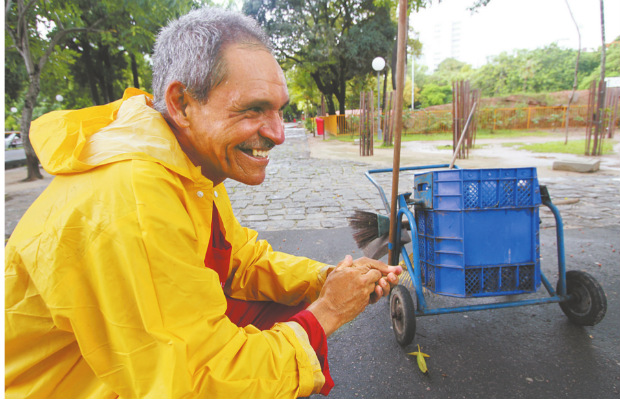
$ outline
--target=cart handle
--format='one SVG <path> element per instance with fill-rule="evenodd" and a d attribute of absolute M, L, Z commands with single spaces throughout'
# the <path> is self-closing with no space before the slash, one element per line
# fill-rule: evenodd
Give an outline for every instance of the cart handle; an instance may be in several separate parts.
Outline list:
<path fill-rule="evenodd" d="M 389 215 L 390 213 L 390 206 L 386 195 L 384 190 L 376 181 L 370 174 L 383 173 L 389 173 L 393 172 L 393 168 L 385 168 L 383 169 L 375 169 L 369 170 L 364 174 L 370 181 L 378 190 L 386 210 Z M 432 169 L 447 168 L 451 168 L 460 169 L 457 165 L 443 164 L 436 165 L 412 166 L 398 168 L 400 173 L 402 171 L 421 170 Z"/>

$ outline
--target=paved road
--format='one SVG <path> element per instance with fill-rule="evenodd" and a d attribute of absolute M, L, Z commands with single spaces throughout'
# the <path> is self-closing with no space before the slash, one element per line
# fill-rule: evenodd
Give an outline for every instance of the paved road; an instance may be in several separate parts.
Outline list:
<path fill-rule="evenodd" d="M 333 399 L 423 398 L 428 399 L 532 399 L 536 398 L 597 399 L 616 399 L 620 397 L 620 256 L 620 227 L 616 225 L 599 228 L 579 228 L 566 230 L 567 268 L 587 271 L 597 279 L 607 293 L 608 309 L 605 319 L 595 327 L 581 327 L 571 324 L 556 304 L 423 317 L 417 318 L 417 332 L 412 344 L 404 348 L 398 345 L 392 332 L 388 305 L 386 299 L 368 307 L 364 313 L 329 337 L 329 362 L 336 385 L 329 397 Z M 276 249 L 335 263 L 346 253 L 359 254 L 348 227 L 343 228 L 282 231 L 269 231 L 261 233 Z M 541 233 L 542 269 L 554 286 L 557 276 L 557 247 L 554 229 L 544 229 Z M 426 294 L 426 300 L 434 307 L 470 305 L 472 300 Z M 406 354 L 416 350 L 418 343 L 430 357 L 427 361 L 429 375 L 421 375 L 414 357 Z M 537 294 L 526 295 L 524 299 L 543 296 L 542 287 Z"/>

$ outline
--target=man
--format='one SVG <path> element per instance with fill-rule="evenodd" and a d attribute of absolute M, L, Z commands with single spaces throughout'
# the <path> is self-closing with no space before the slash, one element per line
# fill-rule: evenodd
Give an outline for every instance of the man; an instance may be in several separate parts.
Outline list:
<path fill-rule="evenodd" d="M 319 392 L 326 394 L 333 385 L 328 370 L 326 337 L 359 314 L 367 304 L 387 295 L 402 269 L 371 260 L 346 258 L 336 267 L 274 251 L 252 231 L 238 225 L 222 182 L 228 178 L 255 185 L 264 181 L 269 149 L 285 141 L 280 111 L 289 101 L 283 73 L 269 50 L 268 40 L 252 20 L 237 14 L 215 9 L 200 9 L 172 22 L 158 37 L 153 60 L 154 99 L 135 89 L 127 90 L 122 100 L 104 106 L 48 114 L 33 123 L 30 136 L 44 168 L 57 176 L 21 220 L 6 247 L 5 270 L 6 304 L 6 398 L 268 398 L 305 396 Z"/>

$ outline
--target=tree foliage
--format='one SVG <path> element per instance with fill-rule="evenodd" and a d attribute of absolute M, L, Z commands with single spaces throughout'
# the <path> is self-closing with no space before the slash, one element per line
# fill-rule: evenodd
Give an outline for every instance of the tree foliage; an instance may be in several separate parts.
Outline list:
<path fill-rule="evenodd" d="M 555 43 L 542 48 L 531 50 L 516 50 L 511 53 L 504 52 L 489 59 L 487 63 L 476 70 L 468 64 L 452 59 L 447 59 L 442 62 L 434 73 L 430 74 L 423 68 L 416 69 L 416 86 L 421 89 L 419 99 L 421 106 L 436 105 L 441 98 L 438 87 L 446 86 L 457 80 L 470 80 L 473 87 L 481 90 L 481 95 L 489 97 L 523 93 L 537 93 L 552 92 L 572 89 L 574 78 L 574 69 L 577 50 L 560 48 Z M 590 52 L 582 52 L 577 75 L 580 89 L 587 89 L 591 81 L 600 79 L 600 51 Z M 609 44 L 607 50 L 607 76 L 620 76 L 620 40 Z M 449 102 L 449 97 L 444 95 L 445 103 Z"/>
<path fill-rule="evenodd" d="M 22 0 L 13 1 L 9 0 L 5 3 L 5 31 L 10 39 L 10 48 L 15 50 L 21 58 L 27 78 L 24 88 L 25 92 L 21 116 L 20 128 L 24 143 L 28 169 L 28 174 L 26 180 L 42 179 L 38 164 L 38 160 L 29 140 L 29 130 L 34 108 L 41 88 L 41 77 L 43 69 L 53 57 L 55 51 L 65 40 L 78 32 L 94 28 L 85 25 L 80 21 L 78 9 L 75 4 L 67 1 L 40 1 L 32 0 L 27 3 Z"/>
<path fill-rule="evenodd" d="M 150 88 L 150 65 L 145 57 L 151 53 L 158 30 L 170 20 L 188 11 L 193 4 L 191 1 L 161 0 L 152 1 L 138 0 L 127 2 L 88 0 L 79 0 L 82 12 L 81 17 L 85 24 L 89 24 L 96 20 L 102 20 L 100 32 L 83 32 L 67 43 L 67 47 L 75 52 L 76 56 L 70 72 L 75 78 L 76 87 L 82 90 L 82 97 L 88 96 L 93 104 L 104 104 L 119 98 L 126 87 Z"/>
<path fill-rule="evenodd" d="M 450 85 L 446 85 L 440 86 L 434 83 L 431 83 L 424 86 L 420 92 L 421 102 L 421 107 L 424 108 L 430 106 L 444 104 L 448 103 L 452 101 L 452 88 Z"/>
<path fill-rule="evenodd" d="M 344 113 L 347 87 L 347 82 L 356 76 L 363 76 L 372 72 L 371 62 L 374 57 L 381 56 L 389 61 L 396 34 L 396 23 L 392 20 L 389 7 L 385 5 L 375 5 L 372 0 L 314 0 L 310 1 L 294 0 L 245 0 L 243 11 L 257 20 L 272 38 L 277 56 L 285 69 L 295 66 L 311 76 L 318 89 L 325 95 L 329 113 L 334 114 L 336 109 L 334 98 L 338 101 L 340 113 Z"/>
<path fill-rule="evenodd" d="M 189 10 L 194 3 L 192 0 L 138 0 L 127 2 L 108 0 L 7 0 L 5 4 L 5 75 L 10 82 L 6 92 L 6 107 L 17 108 L 21 118 L 20 128 L 24 141 L 28 167 L 27 180 L 42 178 L 38 166 L 38 161 L 29 141 L 29 129 L 33 116 L 61 106 L 55 99 L 57 95 L 63 96 L 65 107 L 84 106 L 112 101 L 119 98 L 125 86 L 139 85 L 150 86 L 148 63 L 144 56 L 150 52 L 157 30 L 171 18 Z M 43 99 L 39 99 L 39 93 L 43 93 Z M 141 81 L 139 70 L 143 71 Z"/>

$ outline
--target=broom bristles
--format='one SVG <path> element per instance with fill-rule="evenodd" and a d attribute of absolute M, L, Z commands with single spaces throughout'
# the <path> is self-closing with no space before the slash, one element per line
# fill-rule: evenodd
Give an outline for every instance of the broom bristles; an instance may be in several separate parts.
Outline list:
<path fill-rule="evenodd" d="M 378 230 L 379 232 L 377 214 L 372 212 L 357 210 L 355 210 L 352 215 L 348 218 L 350 227 L 353 229 L 353 237 L 357 245 L 360 249 L 364 249 L 367 245 L 378 237 Z"/>

